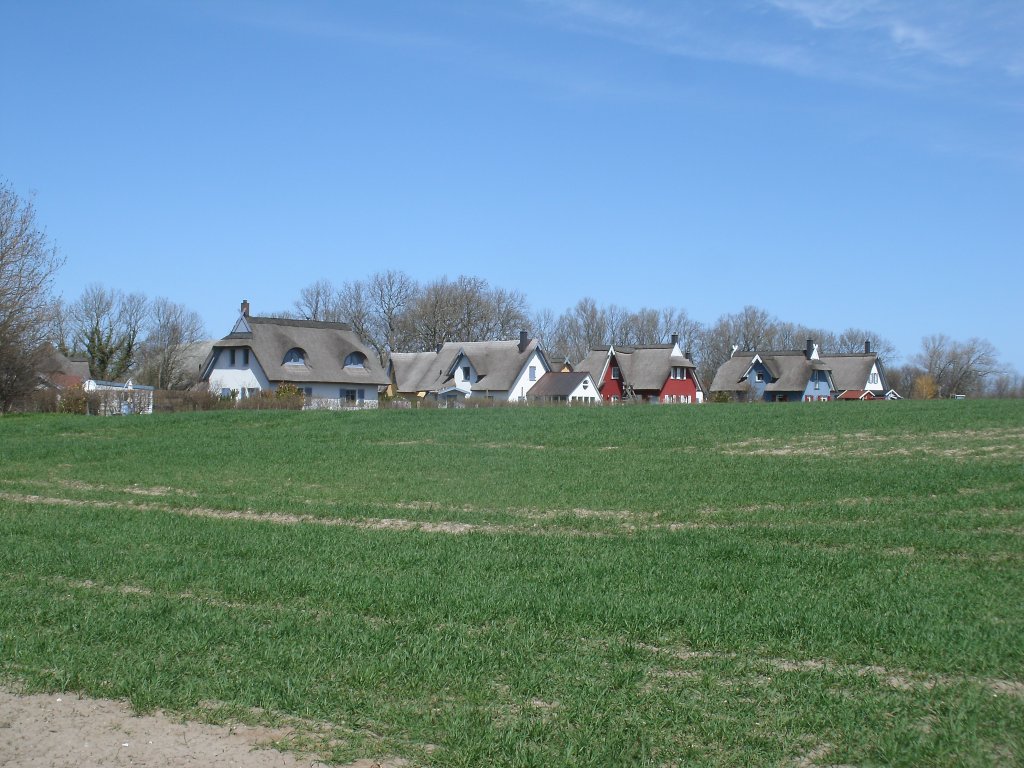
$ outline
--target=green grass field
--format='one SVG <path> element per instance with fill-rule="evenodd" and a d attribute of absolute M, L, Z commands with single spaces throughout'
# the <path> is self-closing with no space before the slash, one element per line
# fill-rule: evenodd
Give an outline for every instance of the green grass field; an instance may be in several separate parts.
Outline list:
<path fill-rule="evenodd" d="M 431 766 L 1024 765 L 1024 401 L 940 402 L 357 412 L 228 412 L 124 418 L 0 417 L 0 681 L 26 691 L 72 690 L 211 721 L 283 723 L 294 729 L 285 746 L 313 749 L 336 761 L 391 755 Z"/>

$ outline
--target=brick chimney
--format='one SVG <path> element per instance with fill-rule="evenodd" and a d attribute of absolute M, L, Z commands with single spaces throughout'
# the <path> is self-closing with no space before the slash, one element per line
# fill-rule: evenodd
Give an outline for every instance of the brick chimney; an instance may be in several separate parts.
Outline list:
<path fill-rule="evenodd" d="M 250 305 L 247 299 L 243 299 L 240 306 L 240 311 L 242 316 L 247 318 L 249 317 Z"/>

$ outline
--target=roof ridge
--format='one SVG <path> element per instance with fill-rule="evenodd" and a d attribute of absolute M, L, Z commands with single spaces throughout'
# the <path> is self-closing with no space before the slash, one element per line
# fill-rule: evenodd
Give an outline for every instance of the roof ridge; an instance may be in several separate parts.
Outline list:
<path fill-rule="evenodd" d="M 321 321 L 286 318 L 251 316 L 246 318 L 250 324 L 254 323 L 264 325 L 279 325 L 289 327 L 300 327 L 314 329 L 341 330 L 348 331 L 353 330 L 352 325 L 348 323 L 329 321 Z"/>

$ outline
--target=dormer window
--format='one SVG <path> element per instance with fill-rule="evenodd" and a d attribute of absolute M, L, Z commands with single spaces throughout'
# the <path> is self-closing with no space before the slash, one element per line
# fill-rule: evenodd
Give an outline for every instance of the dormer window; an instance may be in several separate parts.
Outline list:
<path fill-rule="evenodd" d="M 344 358 L 344 367 L 354 367 L 363 368 L 367 359 L 365 355 L 358 351 L 353 351 Z"/>
<path fill-rule="evenodd" d="M 757 382 L 761 383 L 765 381 L 763 372 L 757 372 L 755 377 Z"/>
<path fill-rule="evenodd" d="M 306 354 L 304 350 L 296 347 L 291 349 L 285 354 L 283 362 L 284 365 L 293 365 L 302 366 L 306 365 Z"/>
<path fill-rule="evenodd" d="M 462 375 L 464 380 L 469 381 L 471 378 L 471 370 L 470 366 L 462 366 Z"/>
<path fill-rule="evenodd" d="M 621 380 L 621 375 L 619 367 L 613 366 L 611 370 L 612 380 Z"/>

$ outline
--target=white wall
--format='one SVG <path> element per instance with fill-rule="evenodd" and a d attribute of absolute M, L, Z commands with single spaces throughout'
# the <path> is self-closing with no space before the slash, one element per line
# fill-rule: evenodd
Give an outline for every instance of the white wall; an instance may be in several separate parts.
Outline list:
<path fill-rule="evenodd" d="M 574 390 L 570 396 L 570 402 L 577 398 L 587 401 L 597 402 L 601 399 L 599 391 L 592 376 L 588 375 Z"/>
<path fill-rule="evenodd" d="M 539 352 L 535 350 L 521 370 L 512 387 L 507 394 L 507 400 L 512 401 L 517 401 L 526 396 L 537 380 L 539 380 L 548 369 L 544 366 Z M 535 366 L 536 370 L 535 380 L 531 381 L 529 377 L 529 370 L 530 366 Z M 498 393 L 493 393 L 497 397 Z"/>
<path fill-rule="evenodd" d="M 217 350 L 217 357 L 213 364 L 209 378 L 209 386 L 212 393 L 221 394 L 223 389 L 234 390 L 241 392 L 248 389 L 272 389 L 270 383 L 254 355 L 250 351 L 248 364 L 243 364 L 243 353 L 242 349 L 236 349 L 236 362 L 235 366 L 230 366 L 230 350 L 226 349 Z"/>
<path fill-rule="evenodd" d="M 877 364 L 873 364 L 869 375 L 868 380 L 865 384 L 865 389 L 874 393 L 884 394 L 884 391 L 881 378 L 878 369 Z"/>

